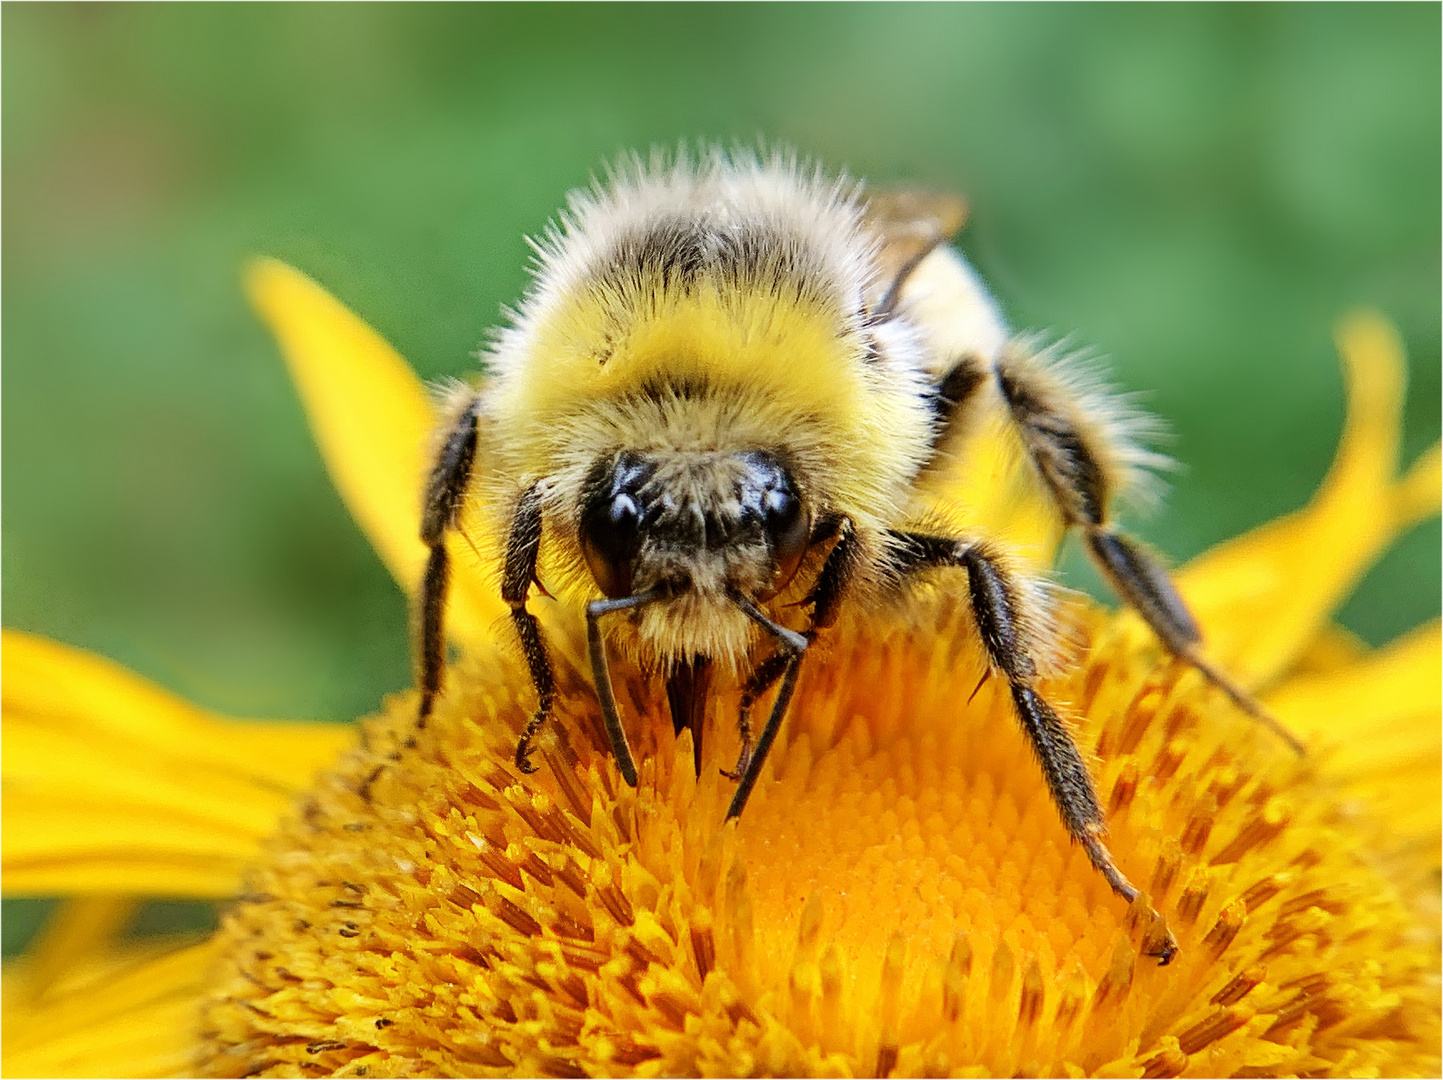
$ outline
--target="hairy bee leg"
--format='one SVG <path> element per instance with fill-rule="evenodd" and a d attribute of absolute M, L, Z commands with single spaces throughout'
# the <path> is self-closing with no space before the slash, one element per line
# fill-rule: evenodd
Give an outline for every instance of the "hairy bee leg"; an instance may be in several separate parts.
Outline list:
<path fill-rule="evenodd" d="M 801 651 L 788 656 L 778 694 L 767 722 L 763 729 L 755 750 L 747 759 L 726 816 L 730 819 L 739 817 L 743 811 L 767 758 L 793 695 L 800 669 Z"/>
<path fill-rule="evenodd" d="M 1307 753 L 1303 742 L 1274 717 L 1251 695 L 1199 653 L 1201 634 L 1165 570 L 1150 556 L 1125 536 L 1102 529 L 1087 528 L 1086 539 L 1090 553 L 1113 589 L 1137 611 L 1170 652 L 1194 668 L 1252 718 L 1265 726 L 1300 755 Z"/>
<path fill-rule="evenodd" d="M 857 540 L 854 523 L 848 517 L 839 517 L 833 522 L 824 523 L 827 532 L 821 535 L 836 535 L 836 541 L 809 596 L 813 609 L 808 637 L 813 639 L 818 631 L 829 628 L 835 624 L 840 613 L 841 602 L 862 563 L 862 555 Z"/>
<path fill-rule="evenodd" d="M 807 601 L 813 605 L 811 625 L 804 637 L 809 642 L 814 641 L 819 631 L 834 625 L 840 611 L 840 602 L 860 562 L 853 523 L 848 517 L 836 516 L 819 521 L 810 539 L 813 545 L 836 539 Z M 730 779 L 740 781 L 745 774 L 754 752 L 751 740 L 750 712 L 757 699 L 764 695 L 787 671 L 789 657 L 786 650 L 768 656 L 752 673 L 743 689 L 738 720 L 741 748 L 736 766 L 731 772 L 722 771 Z"/>
<path fill-rule="evenodd" d="M 430 550 L 421 586 L 417 635 L 417 684 L 421 695 L 417 727 L 423 727 L 432 710 L 440 688 L 444 663 L 444 608 L 449 578 L 448 558 L 445 547 L 445 533 L 456 526 L 474 465 L 478 438 L 479 397 L 471 394 L 442 443 L 425 486 L 421 518 L 420 539 Z"/>
<path fill-rule="evenodd" d="M 518 742 L 515 757 L 516 766 L 524 773 L 534 772 L 536 768 L 529 759 L 532 740 L 551 712 L 555 695 L 554 675 L 538 620 L 527 609 L 526 602 L 534 577 L 542 533 L 542 509 L 539 485 L 533 484 L 523 492 L 512 520 L 504 556 L 501 597 L 510 606 L 512 617 L 538 698 L 537 707 Z"/>
<path fill-rule="evenodd" d="M 779 625 L 769 618 L 750 600 L 738 596 L 733 599 L 747 616 L 760 625 L 778 641 L 786 656 L 786 664 L 780 687 L 767 722 L 763 729 L 755 750 L 747 762 L 727 813 L 727 819 L 740 817 L 776 737 L 794 692 L 800 668 L 800 662 L 810 642 L 807 637 Z"/>
<path fill-rule="evenodd" d="M 417 658 L 417 682 L 421 697 L 416 727 L 424 727 L 434 706 L 435 699 L 440 689 L 444 660 L 444 607 L 449 581 L 449 561 L 444 541 L 438 541 L 430 550 L 424 573 L 419 611 Z"/>
<path fill-rule="evenodd" d="M 970 607 L 991 666 L 1006 678 L 1017 715 L 1037 755 L 1052 798 L 1069 833 L 1081 845 L 1094 866 L 1119 896 L 1131 903 L 1139 893 L 1118 868 L 1104 842 L 1105 821 L 1093 782 L 1074 740 L 1052 706 L 1033 687 L 1038 667 L 1029 649 L 1026 627 L 1035 619 L 1026 609 L 1018 584 L 980 544 L 913 533 L 893 533 L 900 542 L 899 569 L 904 575 L 932 568 L 959 567 L 968 573 Z M 1169 935 L 1158 956 L 1166 964 L 1176 947 Z"/>
<path fill-rule="evenodd" d="M 791 652 L 783 650 L 770 655 L 752 671 L 743 688 L 739 706 L 738 727 L 740 738 L 740 749 L 736 765 L 732 771 L 722 770 L 722 775 L 734 781 L 740 781 L 745 774 L 753 753 L 753 735 L 750 722 L 751 711 L 758 699 L 767 693 L 786 672 L 793 658 Z"/>
<path fill-rule="evenodd" d="M 1003 354 L 996 367 L 997 382 L 1036 469 L 1067 525 L 1082 530 L 1089 554 L 1115 592 L 1140 615 L 1168 651 L 1198 671 L 1246 713 L 1270 729 L 1301 755 L 1305 746 L 1246 691 L 1201 655 L 1202 634 L 1163 566 L 1130 538 L 1112 529 L 1106 517 L 1111 494 L 1102 461 L 1107 447 L 1097 445 L 1099 436 L 1075 422 L 1076 404 L 1064 398 L 1062 388 L 1042 378 L 1023 352 L 1012 348 Z"/>

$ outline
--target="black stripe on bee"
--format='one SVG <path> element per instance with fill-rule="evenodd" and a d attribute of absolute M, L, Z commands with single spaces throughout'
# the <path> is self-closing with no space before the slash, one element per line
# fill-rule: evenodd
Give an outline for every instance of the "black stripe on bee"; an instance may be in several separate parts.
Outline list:
<path fill-rule="evenodd" d="M 596 267 L 595 283 L 600 288 L 629 290 L 644 282 L 660 279 L 662 288 L 689 292 L 705 276 L 734 288 L 752 288 L 799 301 L 824 296 L 823 280 L 817 269 L 824 263 L 820 255 L 811 251 L 804 236 L 778 234 L 774 226 L 757 222 L 717 223 L 674 217 L 655 220 L 618 238 Z"/>

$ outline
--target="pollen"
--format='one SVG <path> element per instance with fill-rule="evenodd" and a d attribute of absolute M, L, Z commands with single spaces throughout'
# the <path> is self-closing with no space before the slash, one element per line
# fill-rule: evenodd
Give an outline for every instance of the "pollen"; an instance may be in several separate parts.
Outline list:
<path fill-rule="evenodd" d="M 1383 823 L 1339 797 L 1322 774 L 1327 754 L 1299 758 L 1192 673 L 1081 601 L 1067 612 L 1083 660 L 1044 689 L 1066 708 L 1108 811 L 1110 850 L 1144 894 L 1130 907 L 1114 895 L 1065 832 L 1002 686 L 982 676 L 971 623 L 940 601 L 920 600 L 899 617 L 844 623 L 805 675 L 769 765 L 740 822 L 724 823 L 732 786 L 719 772 L 735 753 L 735 693 L 714 699 L 701 777 L 695 774 L 689 733 L 677 738 L 653 681 L 617 665 L 617 691 L 642 768 L 638 788 L 628 788 L 612 764 L 578 636 L 554 609 L 560 704 L 528 777 L 514 768 L 514 746 L 531 706 L 507 656 L 470 652 L 426 727 L 416 730 L 414 696 L 398 696 L 364 725 L 360 745 L 319 782 L 271 842 L 224 925 L 203 1011 L 200 1068 L 211 1075 L 902 1075 L 1123 1074 L 1153 1076 L 1427 1072 L 1436 1066 L 1438 940 L 1421 925 Z M 1170 929 L 1180 950 L 1167 967 L 1145 954 Z"/>

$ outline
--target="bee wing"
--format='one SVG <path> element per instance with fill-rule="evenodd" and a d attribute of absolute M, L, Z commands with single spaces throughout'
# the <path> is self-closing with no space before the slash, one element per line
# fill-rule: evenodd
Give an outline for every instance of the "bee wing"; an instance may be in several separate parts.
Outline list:
<path fill-rule="evenodd" d="M 865 210 L 865 221 L 881 239 L 877 260 L 879 272 L 868 307 L 875 312 L 887 310 L 896 298 L 897 287 L 928 253 L 957 234 L 965 223 L 969 209 L 965 199 L 955 194 L 906 189 L 874 192 L 868 195 Z"/>

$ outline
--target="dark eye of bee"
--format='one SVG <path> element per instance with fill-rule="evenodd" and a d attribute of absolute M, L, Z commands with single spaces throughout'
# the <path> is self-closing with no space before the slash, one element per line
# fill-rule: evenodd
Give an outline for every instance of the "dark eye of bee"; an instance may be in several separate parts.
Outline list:
<path fill-rule="evenodd" d="M 619 492 L 596 502 L 582 517 L 580 533 L 584 558 L 603 594 L 612 599 L 631 596 L 634 562 L 640 547 L 641 510 L 634 497 L 626 492 Z"/>
<path fill-rule="evenodd" d="M 775 567 L 771 595 L 781 592 L 795 575 L 807 549 L 810 533 L 810 519 L 801 501 L 787 486 L 772 486 L 767 489 L 761 500 L 763 530 L 775 561 Z M 786 477 L 782 476 L 779 483 L 786 484 Z"/>
<path fill-rule="evenodd" d="M 613 458 L 599 460 L 591 478 L 592 493 L 584 505 L 579 524 L 580 537 L 583 556 L 598 586 L 606 597 L 614 599 L 632 595 L 634 566 L 640 549 L 643 514 L 640 495 L 641 489 L 653 471 L 651 466 L 631 454 L 623 453 Z"/>

